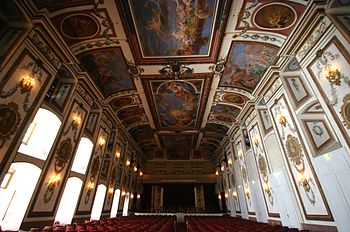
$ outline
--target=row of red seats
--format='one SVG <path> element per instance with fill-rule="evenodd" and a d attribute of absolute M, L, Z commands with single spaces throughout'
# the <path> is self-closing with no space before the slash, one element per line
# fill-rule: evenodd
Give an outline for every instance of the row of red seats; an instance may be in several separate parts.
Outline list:
<path fill-rule="evenodd" d="M 172 232 L 174 229 L 175 217 L 165 216 L 131 216 L 127 217 L 112 218 L 105 219 L 78 224 L 61 226 L 61 225 L 50 226 L 46 226 L 41 230 L 38 228 L 31 228 L 30 232 L 87 232 L 113 231 L 120 232 L 153 232 L 157 231 L 162 232 Z"/>
<path fill-rule="evenodd" d="M 188 232 L 209 232 L 207 231 L 216 232 L 226 232 L 224 231 L 231 232 L 299 232 L 299 230 L 295 228 L 290 228 L 283 226 L 277 225 L 279 226 L 272 226 L 266 223 L 261 223 L 242 219 L 238 218 L 226 217 L 215 217 L 206 216 L 208 217 L 196 216 L 189 216 L 191 217 L 186 217 L 187 229 Z M 307 231 L 303 230 L 305 232 Z"/>

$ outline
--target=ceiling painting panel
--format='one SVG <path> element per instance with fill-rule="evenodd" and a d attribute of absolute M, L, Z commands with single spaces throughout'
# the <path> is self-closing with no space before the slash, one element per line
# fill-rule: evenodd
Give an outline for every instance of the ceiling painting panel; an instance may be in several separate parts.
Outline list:
<path fill-rule="evenodd" d="M 161 1 L 145 0 L 130 0 L 119 3 L 120 12 L 124 15 L 124 20 L 130 29 L 130 36 L 136 58 L 141 63 L 164 63 L 166 59 L 181 58 L 191 61 L 200 61 L 205 58 L 203 61 L 213 61 L 213 54 L 218 52 L 218 40 L 222 35 L 223 30 L 231 1 L 219 0 L 190 0 L 186 1 L 178 0 L 165 0 Z"/>
<path fill-rule="evenodd" d="M 109 104 L 112 108 L 115 111 L 128 106 L 135 104 L 135 99 L 130 96 L 121 96 L 123 97 L 118 97 L 110 101 Z"/>
<path fill-rule="evenodd" d="M 80 62 L 82 66 L 90 75 L 94 82 L 105 97 L 121 91 L 135 89 L 134 83 L 127 70 L 127 66 L 120 48 L 103 48 L 105 49 L 92 50 L 79 55 L 78 57 Z"/>
<path fill-rule="evenodd" d="M 77 43 L 81 43 L 98 39 L 117 37 L 114 27 L 110 25 L 112 21 L 106 8 L 101 8 L 94 10 L 92 9 L 76 11 L 72 11 L 60 14 L 56 16 L 51 19 L 56 28 L 61 33 L 62 37 L 69 46 L 71 46 Z"/>
<path fill-rule="evenodd" d="M 136 143 L 138 143 L 145 140 L 149 140 L 154 139 L 153 132 L 152 128 L 148 125 L 140 125 L 142 126 L 134 127 L 129 130 L 130 135 L 132 136 Z"/>
<path fill-rule="evenodd" d="M 220 81 L 220 86 L 226 86 L 238 88 L 243 89 L 249 92 L 253 92 L 260 79 L 264 73 L 268 66 L 272 64 L 275 58 L 278 51 L 277 47 L 270 45 L 261 43 L 247 42 L 232 42 L 230 52 L 227 60 L 226 67 Z"/>
<path fill-rule="evenodd" d="M 148 94 L 153 97 L 150 103 L 153 107 L 153 114 L 155 119 L 157 119 L 158 128 L 161 130 L 175 130 L 194 129 L 198 128 L 204 112 L 210 85 L 209 86 L 210 81 L 208 79 L 192 79 L 170 80 L 163 80 L 157 79 L 147 80 L 149 92 Z"/>
<path fill-rule="evenodd" d="M 305 7 L 304 5 L 295 3 L 294 2 L 280 1 L 263 0 L 259 1 L 253 0 L 248 0 L 243 4 L 241 12 L 242 12 L 241 17 L 238 22 L 236 29 L 245 31 L 249 30 L 260 31 L 268 31 L 281 34 L 287 36 L 291 31 L 295 25 L 298 19 L 304 11 Z"/>

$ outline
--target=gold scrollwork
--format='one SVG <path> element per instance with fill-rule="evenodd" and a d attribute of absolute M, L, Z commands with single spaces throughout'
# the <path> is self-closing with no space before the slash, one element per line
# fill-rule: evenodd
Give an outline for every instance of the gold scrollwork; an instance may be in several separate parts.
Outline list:
<path fill-rule="evenodd" d="M 286 147 L 287 151 L 287 155 L 289 156 L 290 160 L 293 164 L 293 165 L 298 172 L 298 177 L 297 175 L 299 186 L 302 186 L 305 191 L 306 195 L 310 202 L 314 205 L 316 201 L 315 196 L 310 184 L 310 183 L 314 184 L 310 176 L 309 178 L 308 176 L 305 169 L 305 163 L 303 159 L 302 149 L 300 144 L 297 138 L 289 134 L 287 137 Z"/>
<path fill-rule="evenodd" d="M 343 119 L 343 123 L 345 124 L 348 129 L 350 129 L 350 94 L 348 94 L 344 96 L 343 100 L 343 104 L 342 104 L 340 113 Z"/>
<path fill-rule="evenodd" d="M 0 149 L 5 143 L 5 141 L 9 139 L 12 134 L 16 132 L 18 127 L 21 120 L 20 113 L 19 115 L 18 109 L 18 105 L 13 102 L 11 102 L 7 104 L 0 104 Z"/>

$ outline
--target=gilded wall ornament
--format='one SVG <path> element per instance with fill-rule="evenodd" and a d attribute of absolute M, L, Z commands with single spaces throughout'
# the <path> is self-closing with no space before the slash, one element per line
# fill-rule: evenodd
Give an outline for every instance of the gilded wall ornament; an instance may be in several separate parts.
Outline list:
<path fill-rule="evenodd" d="M 63 140 L 59 146 L 57 153 L 55 157 L 56 161 L 55 162 L 55 171 L 56 173 L 60 173 L 63 169 L 65 165 L 68 161 L 70 158 L 72 151 L 73 148 L 71 138 L 66 138 L 68 139 Z"/>
<path fill-rule="evenodd" d="M 100 166 L 100 160 L 99 156 L 96 156 L 93 161 L 91 166 L 90 173 L 90 180 L 93 181 L 94 181 L 98 173 Z"/>
<path fill-rule="evenodd" d="M 2 148 L 5 143 L 5 141 L 9 139 L 11 135 L 15 133 L 17 130 L 21 119 L 20 115 L 18 111 L 18 105 L 13 102 L 11 102 L 7 104 L 0 104 L 0 148 Z"/>
<path fill-rule="evenodd" d="M 306 195 L 310 202 L 314 205 L 316 201 L 314 193 L 311 187 L 310 183 L 314 184 L 311 178 L 306 174 L 305 167 L 305 163 L 303 159 L 302 149 L 300 144 L 297 138 L 289 134 L 287 137 L 286 147 L 287 151 L 287 155 L 289 156 L 290 160 L 293 164 L 294 168 L 295 167 L 299 174 L 298 179 L 299 186 L 301 186 L 305 191 Z"/>
<path fill-rule="evenodd" d="M 334 55 L 332 52 L 328 51 L 319 50 L 316 55 L 319 57 L 316 64 L 317 71 L 317 75 L 319 79 L 324 78 L 324 76 L 328 79 L 331 89 L 331 91 L 332 99 L 330 103 L 334 106 L 334 105 L 338 104 L 338 96 L 336 86 L 341 86 L 343 83 L 350 87 L 350 78 L 343 73 L 339 71 L 340 70 L 332 68 L 332 63 L 337 60 L 340 59 L 340 55 L 336 53 Z"/>
<path fill-rule="evenodd" d="M 343 122 L 348 129 L 350 129 L 350 94 L 348 94 L 344 96 L 343 100 L 343 104 L 342 104 L 340 113 L 343 119 Z"/>
<path fill-rule="evenodd" d="M 258 159 L 258 163 L 259 171 L 263 178 L 264 183 L 263 184 L 263 188 L 264 190 L 267 195 L 269 201 L 272 206 L 274 203 L 274 201 L 272 193 L 272 189 L 269 182 L 268 172 L 268 168 L 267 163 L 265 157 L 261 154 L 259 154 Z"/>
<path fill-rule="evenodd" d="M 287 155 L 289 156 L 290 160 L 293 164 L 293 165 L 297 170 L 298 172 L 302 172 L 305 170 L 305 166 L 303 158 L 302 149 L 300 144 L 297 138 L 289 134 L 287 137 L 286 147 L 287 151 Z"/>

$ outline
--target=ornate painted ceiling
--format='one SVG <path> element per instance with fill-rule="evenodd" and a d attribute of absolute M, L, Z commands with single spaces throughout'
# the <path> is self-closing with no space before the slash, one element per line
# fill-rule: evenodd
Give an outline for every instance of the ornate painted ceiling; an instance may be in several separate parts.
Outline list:
<path fill-rule="evenodd" d="M 255 0 L 77 0 L 33 0 L 33 5 L 38 11 L 45 12 L 61 36 L 79 60 L 81 69 L 87 72 L 104 97 L 104 102 L 110 106 L 148 159 L 186 160 L 191 159 L 211 159 L 227 131 L 235 122 L 243 106 L 253 98 L 253 93 L 267 67 L 273 63 L 282 45 L 302 14 L 307 2 L 302 0 L 286 1 Z"/>

